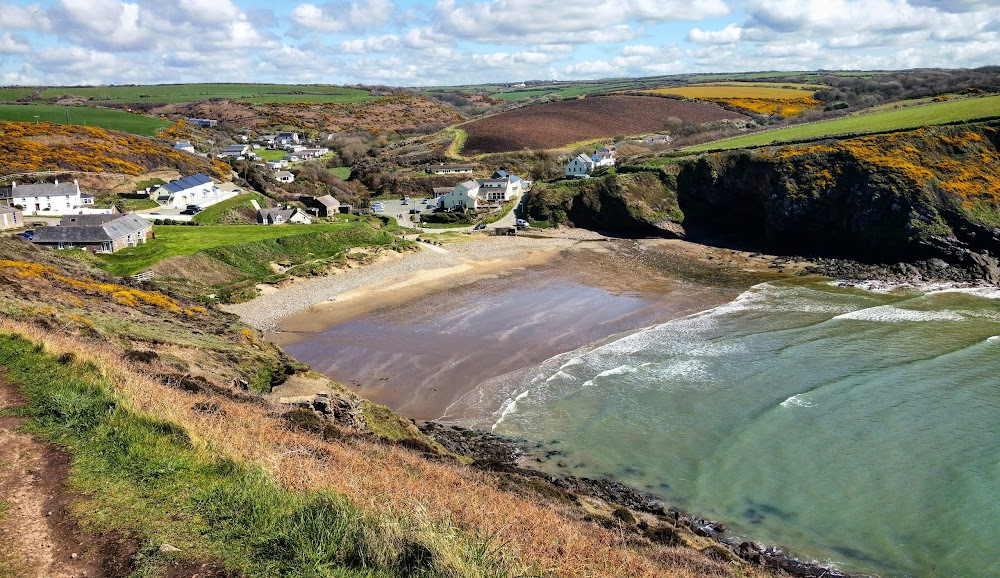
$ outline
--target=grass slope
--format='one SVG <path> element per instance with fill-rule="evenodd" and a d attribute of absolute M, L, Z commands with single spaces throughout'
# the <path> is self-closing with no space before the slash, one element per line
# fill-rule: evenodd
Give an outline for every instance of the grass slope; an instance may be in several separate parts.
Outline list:
<path fill-rule="evenodd" d="M 156 238 L 144 244 L 111 254 L 99 256 L 102 268 L 115 275 L 130 275 L 147 268 L 166 258 L 179 255 L 188 255 L 204 250 L 231 245 L 281 238 L 312 233 L 336 231 L 359 226 L 352 223 L 334 223 L 328 224 L 293 225 L 279 226 L 245 225 L 190 227 L 192 226 L 163 225 L 153 226 Z"/>
<path fill-rule="evenodd" d="M 994 96 L 953 101 L 939 102 L 897 110 L 890 110 L 795 126 L 707 143 L 682 149 L 689 152 L 732 149 L 765 145 L 778 142 L 812 139 L 849 134 L 859 134 L 908 129 L 1000 115 L 1000 95 Z"/>
<path fill-rule="evenodd" d="M 232 210 L 243 207 L 252 207 L 251 200 L 256 200 L 261 208 L 267 207 L 267 201 L 264 196 L 256 192 L 244 193 L 232 198 L 210 206 L 193 217 L 192 221 L 209 225 L 216 225 L 223 216 Z"/>
<path fill-rule="evenodd" d="M 141 135 L 152 136 L 159 130 L 169 127 L 173 123 L 159 119 L 117 110 L 88 107 L 39 105 L 0 105 L 0 121 L 25 122 L 31 123 L 37 121 L 68 125 L 93 126 Z"/>
<path fill-rule="evenodd" d="M 67 87 L 48 88 L 41 93 L 40 98 L 54 100 L 65 97 L 79 97 L 110 103 L 139 102 L 164 103 L 180 103 L 215 98 L 245 100 L 258 103 L 309 102 L 340 103 L 361 102 L 377 98 L 370 95 L 369 91 L 335 86 L 311 85 L 229 84 L 179 84 L 173 85 L 131 86 Z"/>
<path fill-rule="evenodd" d="M 28 401 L 29 429 L 73 453 L 72 487 L 86 496 L 81 511 L 93 531 L 125 531 L 146 544 L 134 558 L 135 575 L 156 575 L 175 560 L 222 560 L 227 567 L 249 577 L 369 577 L 454 575 L 445 568 L 459 560 L 463 576 L 499 576 L 501 567 L 488 548 L 446 527 L 451 560 L 437 555 L 424 544 L 447 542 L 432 535 L 444 532 L 423 521 L 394 520 L 365 513 L 345 497 L 330 490 L 295 492 L 283 488 L 259 467 L 234 461 L 211 450 L 176 422 L 138 412 L 114 392 L 114 385 L 93 363 L 76 363 L 73 356 L 57 357 L 47 353 L 43 347 L 15 334 L 0 333 L 0 363 Z M 156 548 L 161 542 L 177 545 L 181 553 L 162 553 Z"/>

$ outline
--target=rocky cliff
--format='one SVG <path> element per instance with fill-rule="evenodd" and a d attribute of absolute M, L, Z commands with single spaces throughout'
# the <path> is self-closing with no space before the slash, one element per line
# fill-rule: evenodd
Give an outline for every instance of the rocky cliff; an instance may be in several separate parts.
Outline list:
<path fill-rule="evenodd" d="M 675 224 L 683 218 L 677 203 L 674 176 L 658 168 L 628 172 L 609 173 L 588 179 L 566 180 L 536 186 L 527 203 L 529 218 L 554 224 L 567 224 L 626 235 L 676 235 L 680 228 Z"/>
<path fill-rule="evenodd" d="M 696 226 L 709 231 L 735 233 L 768 249 L 786 253 L 847 258 L 878 263 L 939 259 L 974 270 L 978 276 L 995 281 L 999 278 L 995 256 L 1000 253 L 1000 123 L 939 127 L 835 141 L 711 154 L 683 163 L 677 178 L 679 207 L 684 210 L 686 227 Z"/>

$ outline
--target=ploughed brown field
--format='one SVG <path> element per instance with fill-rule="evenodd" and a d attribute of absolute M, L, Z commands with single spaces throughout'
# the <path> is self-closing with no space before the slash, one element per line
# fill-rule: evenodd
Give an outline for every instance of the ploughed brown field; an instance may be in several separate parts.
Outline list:
<path fill-rule="evenodd" d="M 462 151 L 465 155 L 515 151 L 527 149 L 552 149 L 595 138 L 654 133 L 663 130 L 666 119 L 673 117 L 698 123 L 728 119 L 749 119 L 744 115 L 729 111 L 711 104 L 643 96 L 610 95 L 588 97 L 522 108 L 473 121 L 461 126 L 469 134 Z"/>

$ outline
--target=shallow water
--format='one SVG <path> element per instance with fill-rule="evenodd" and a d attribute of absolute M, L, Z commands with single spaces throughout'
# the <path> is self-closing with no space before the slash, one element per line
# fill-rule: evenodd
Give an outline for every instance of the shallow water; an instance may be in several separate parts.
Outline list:
<path fill-rule="evenodd" d="M 892 576 L 918 575 L 963 576 L 1000 575 L 994 540 L 1000 526 L 1000 291 L 899 292 L 879 294 L 817 281 L 798 280 L 757 285 L 725 306 L 625 334 L 613 340 L 555 356 L 535 366 L 487 381 L 449 409 L 450 420 L 544 443 L 561 454 L 542 467 L 578 475 L 611 477 L 653 492 L 691 512 L 725 521 L 731 535 L 786 547 L 800 557 L 833 563 L 840 569 Z"/>

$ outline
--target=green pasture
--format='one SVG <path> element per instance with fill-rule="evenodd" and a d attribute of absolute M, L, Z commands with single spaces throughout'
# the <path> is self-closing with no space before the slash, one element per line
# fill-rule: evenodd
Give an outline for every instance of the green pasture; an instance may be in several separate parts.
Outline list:
<path fill-rule="evenodd" d="M 794 126 L 711 142 L 683 149 L 687 152 L 740 148 L 766 145 L 778 142 L 813 139 L 846 134 L 867 133 L 909 129 L 1000 115 L 1000 95 L 932 103 L 900 109 L 895 109 Z"/>
<path fill-rule="evenodd" d="M 317 85 L 226 84 L 178 84 L 172 85 L 128 86 L 64 87 L 49 88 L 42 91 L 39 98 L 55 100 L 65 97 L 81 97 L 95 101 L 113 103 L 138 102 L 165 103 L 179 103 L 212 98 L 235 99 L 261 103 L 304 102 L 360 102 L 374 98 L 368 91 L 335 86 Z"/>
<path fill-rule="evenodd" d="M 274 161 L 281 160 L 288 152 L 288 151 L 277 149 L 270 149 L 262 148 L 254 151 L 253 152 L 266 161 Z"/>
<path fill-rule="evenodd" d="M 328 169 L 330 173 L 339 179 L 345 181 L 349 179 L 352 171 L 350 167 L 334 167 Z"/>
<path fill-rule="evenodd" d="M 151 136 L 158 130 L 171 126 L 172 122 L 119 110 L 88 107 L 41 105 L 0 105 L 0 120 L 18 122 L 49 122 L 60 124 L 92 126 L 142 135 Z"/>
<path fill-rule="evenodd" d="M 204 226 L 154 225 L 154 231 L 156 238 L 140 245 L 111 254 L 99 255 L 99 266 L 115 275 L 130 275 L 154 265 L 160 261 L 169 257 L 181 255 L 189 255 L 202 250 L 257 241 L 280 238 L 311 233 L 334 231 L 358 226 L 357 223 L 341 223 L 273 226 L 257 225 L 210 225 Z"/>
<path fill-rule="evenodd" d="M 19 100 L 31 96 L 39 89 L 27 87 L 14 87 L 12 88 L 0 88 L 0 102 L 10 102 Z"/>

